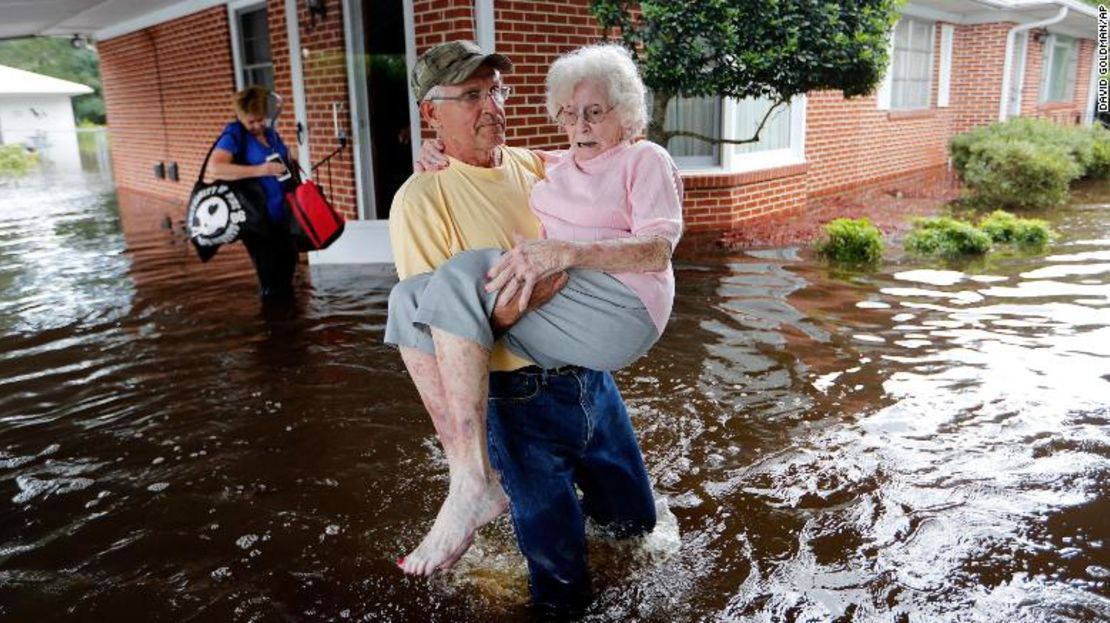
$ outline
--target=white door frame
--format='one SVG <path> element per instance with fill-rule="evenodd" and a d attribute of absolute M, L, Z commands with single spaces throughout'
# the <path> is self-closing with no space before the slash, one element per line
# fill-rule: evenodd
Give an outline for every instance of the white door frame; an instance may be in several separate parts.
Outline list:
<path fill-rule="evenodd" d="M 368 140 L 371 131 L 366 93 L 367 89 L 363 19 L 360 0 L 343 0 L 344 28 L 346 43 L 345 49 L 347 66 L 350 119 L 352 131 L 350 137 L 355 175 L 357 210 L 360 219 L 376 219 L 376 196 L 373 175 L 373 160 L 370 140 L 363 141 L 363 130 Z"/>
<path fill-rule="evenodd" d="M 298 159 L 308 178 L 312 176 L 311 166 L 309 125 L 307 118 L 307 107 L 304 86 L 304 81 L 298 18 L 296 0 L 285 0 L 285 13 L 287 29 L 290 66 L 291 70 L 291 81 L 293 93 L 295 121 L 303 129 L 304 143 L 298 145 Z M 298 137 L 294 132 L 294 141 Z"/>
<path fill-rule="evenodd" d="M 417 57 L 416 52 L 414 7 L 413 0 L 403 0 L 403 16 L 405 32 L 406 62 L 406 69 L 407 75 L 411 76 Z M 410 128 L 410 143 L 412 150 L 412 157 L 414 162 L 419 158 L 421 143 L 421 119 L 418 104 L 415 99 L 410 80 L 406 80 L 408 87 L 407 92 L 409 104 Z"/>

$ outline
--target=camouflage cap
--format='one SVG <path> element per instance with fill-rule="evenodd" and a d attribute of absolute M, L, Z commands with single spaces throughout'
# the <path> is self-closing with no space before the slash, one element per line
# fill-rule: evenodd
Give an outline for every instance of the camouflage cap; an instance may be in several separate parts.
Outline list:
<path fill-rule="evenodd" d="M 512 63 L 508 57 L 500 54 L 485 54 L 473 41 L 457 40 L 435 46 L 426 51 L 415 63 L 411 77 L 411 85 L 417 101 L 423 100 L 426 94 L 435 86 L 456 84 L 467 80 L 479 66 L 488 65 L 500 71 L 508 71 L 512 69 Z"/>

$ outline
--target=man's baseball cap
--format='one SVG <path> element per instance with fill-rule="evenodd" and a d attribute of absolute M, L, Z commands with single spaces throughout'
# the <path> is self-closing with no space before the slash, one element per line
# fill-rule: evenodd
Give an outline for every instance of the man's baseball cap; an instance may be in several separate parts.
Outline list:
<path fill-rule="evenodd" d="M 481 65 L 488 65 L 500 71 L 508 71 L 512 69 L 512 63 L 508 57 L 498 53 L 486 54 L 473 41 L 457 40 L 438 45 L 427 50 L 415 63 L 411 77 L 411 84 L 415 97 L 419 102 L 434 86 L 455 84 L 466 81 Z"/>

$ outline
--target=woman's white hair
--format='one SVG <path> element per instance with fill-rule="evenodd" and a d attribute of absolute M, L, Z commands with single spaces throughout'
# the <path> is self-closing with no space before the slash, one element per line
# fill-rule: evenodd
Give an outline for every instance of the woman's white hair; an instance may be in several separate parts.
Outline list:
<path fill-rule="evenodd" d="M 559 57 L 551 66 L 546 79 L 546 106 L 550 117 L 557 122 L 561 107 L 572 99 L 575 88 L 584 81 L 597 81 L 608 94 L 608 103 L 621 121 L 625 131 L 625 138 L 631 138 L 641 133 L 648 122 L 645 98 L 646 90 L 632 57 L 625 48 L 617 44 L 598 44 L 583 47 Z"/>

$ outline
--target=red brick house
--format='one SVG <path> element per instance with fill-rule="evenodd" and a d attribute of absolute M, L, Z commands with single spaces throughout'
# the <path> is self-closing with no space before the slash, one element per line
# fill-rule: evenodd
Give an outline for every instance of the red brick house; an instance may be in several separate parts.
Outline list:
<path fill-rule="evenodd" d="M 289 144 L 297 143 L 303 164 L 318 160 L 337 146 L 337 134 L 351 137 L 351 148 L 332 160 L 331 172 L 317 171 L 342 211 L 358 220 L 331 253 L 314 260 L 388 261 L 386 219 L 392 192 L 408 174 L 422 129 L 405 80 L 416 56 L 434 43 L 466 37 L 511 56 L 517 67 L 507 80 L 515 89 L 508 105 L 511 144 L 540 148 L 559 147 L 563 139 L 543 111 L 543 80 L 548 65 L 559 54 L 599 39 L 600 32 L 582 0 L 152 0 L 139 9 L 111 0 L 44 3 L 21 20 L 0 24 L 0 38 L 20 34 L 86 35 L 95 41 L 100 55 L 116 178 L 121 199 L 179 219 L 203 155 L 223 123 L 231 118 L 230 93 L 254 82 L 273 86 L 286 100 L 278 128 Z M 668 146 L 683 170 L 687 189 L 685 213 L 688 232 L 724 232 L 773 213 L 803 209 L 816 198 L 910 172 L 945 166 L 947 139 L 974 126 L 1017 115 L 1047 117 L 1066 123 L 1090 123 L 1096 95 L 1096 9 L 1075 0 L 917 0 L 905 4 L 892 41 L 892 67 L 874 95 L 847 100 L 838 92 L 815 92 L 798 98 L 766 128 L 759 144 L 721 147 L 679 138 Z M 701 99 L 672 103 L 670 124 L 723 136 L 749 136 L 767 103 Z M 178 180 L 157 174 L 176 167 Z M 59 4 L 83 11 L 59 12 Z"/>

